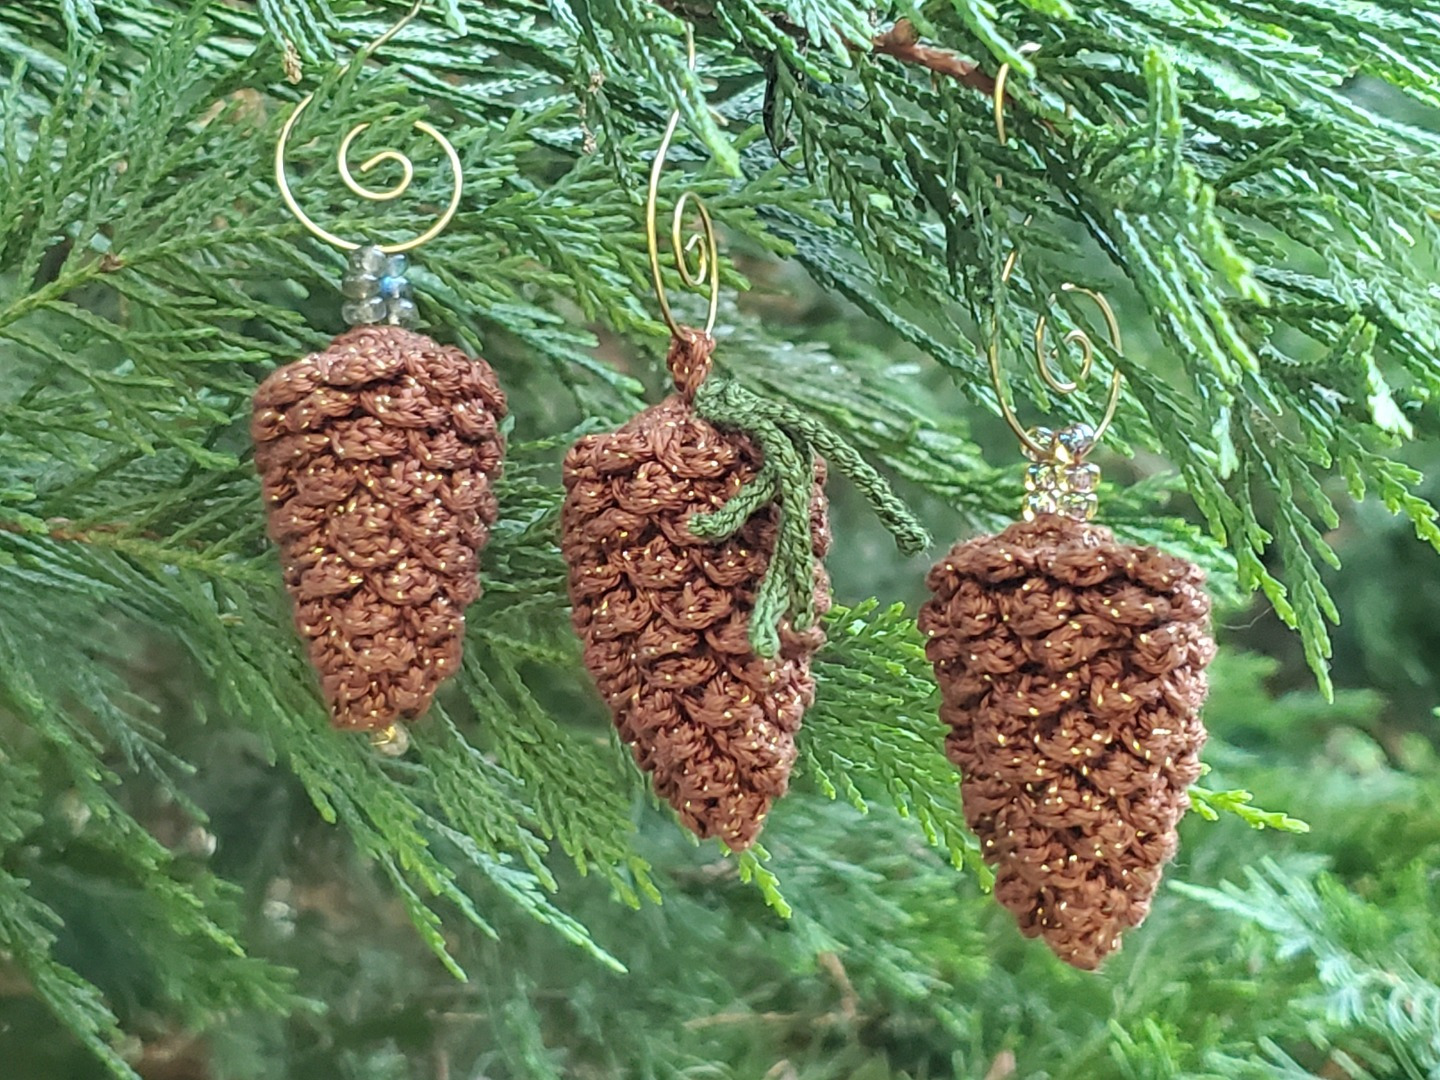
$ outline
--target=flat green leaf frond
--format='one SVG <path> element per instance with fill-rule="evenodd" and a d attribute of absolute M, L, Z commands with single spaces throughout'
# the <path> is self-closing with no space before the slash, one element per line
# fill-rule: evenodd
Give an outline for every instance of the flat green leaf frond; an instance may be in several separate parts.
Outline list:
<path fill-rule="evenodd" d="M 1118 361 L 1127 377 L 1118 426 L 1128 440 L 1158 448 L 1178 467 L 1213 534 L 1231 547 L 1242 586 L 1261 590 L 1301 634 L 1316 675 L 1326 678 L 1329 601 L 1317 566 L 1331 560 L 1322 536 L 1333 510 L 1318 493 L 1338 470 L 1356 487 L 1383 481 L 1426 536 L 1432 515 L 1411 484 L 1397 485 L 1385 451 L 1357 460 L 1354 445 L 1389 448 L 1415 431 L 1415 418 L 1436 393 L 1436 298 L 1426 286 L 1438 229 L 1430 208 L 1440 143 L 1430 131 L 1391 119 L 1385 89 L 1363 94 L 1339 90 L 1356 67 L 1429 101 L 1433 11 L 1344 5 L 1343 25 L 1366 23 L 1364 56 L 1314 8 L 1288 4 L 1093 7 L 1046 26 L 1017 15 L 996 22 L 988 5 L 964 4 L 931 12 L 925 43 L 960 57 L 1010 59 L 1009 143 L 999 147 L 983 86 L 903 56 L 860 61 L 851 79 L 821 85 L 782 63 L 774 81 L 786 109 L 787 155 L 826 196 L 841 230 L 818 235 L 775 213 L 770 222 L 815 276 L 955 372 L 964 391 L 983 402 L 990 397 L 981 357 L 992 305 L 1000 304 L 999 331 L 1007 356 L 1021 349 L 1041 313 L 1068 329 L 1083 317 L 1056 300 L 1077 259 L 1093 251 L 1110 263 L 1110 280 L 1085 280 L 1118 303 L 1128 348 Z M 1097 416 L 1099 390 L 1087 388 L 1071 403 L 1053 399 L 1015 363 L 1008 371 L 1016 392 L 1063 416 Z M 1038 42 L 1028 75 L 992 36 Z M 1000 289 L 997 269 L 1016 248 L 1021 252 L 1008 288 Z M 1283 483 L 1296 498 L 1274 497 Z"/>
<path fill-rule="evenodd" d="M 757 889 L 767 906 L 782 919 L 789 919 L 794 911 L 782 894 L 779 879 L 765 864 L 771 858 L 763 845 L 757 844 L 736 855 L 738 874 L 741 882 Z"/>
<path fill-rule="evenodd" d="M 1429 931 L 1421 917 L 1406 932 L 1394 925 L 1392 912 L 1425 912 L 1436 902 L 1434 884 L 1423 865 L 1415 864 L 1398 879 L 1399 894 L 1386 897 L 1386 908 L 1351 891 L 1331 875 L 1304 864 L 1285 865 L 1266 859 L 1261 866 L 1248 869 L 1243 883 L 1226 882 L 1217 889 L 1179 883 L 1171 887 L 1204 904 L 1254 924 L 1264 932 L 1274 952 L 1284 959 L 1301 959 L 1313 965 L 1322 991 L 1297 1003 L 1304 1013 L 1384 1046 L 1388 1052 L 1369 1051 L 1379 1068 L 1398 1060 L 1414 1066 L 1406 1071 L 1420 1077 L 1440 1067 L 1440 986 L 1415 969 L 1403 951 L 1409 938 L 1423 951 L 1429 948 Z"/>
<path fill-rule="evenodd" d="M 1292 833 L 1309 833 L 1310 827 L 1306 822 L 1293 818 L 1281 811 L 1268 811 L 1252 805 L 1253 793 L 1244 790 L 1214 791 L 1195 784 L 1189 790 L 1191 808 L 1205 820 L 1218 821 L 1222 813 L 1234 815 L 1255 829 L 1269 828 Z"/>
<path fill-rule="evenodd" d="M 829 643 L 813 662 L 819 692 L 800 736 L 801 761 L 807 781 L 832 798 L 843 797 L 863 813 L 875 802 L 887 804 L 917 825 L 929 843 L 946 853 L 955 867 L 971 867 L 985 879 L 989 873 L 980 859 L 977 842 L 964 825 L 958 797 L 958 775 L 943 754 L 943 727 L 936 717 L 936 689 L 920 635 L 901 604 L 883 610 L 874 600 L 852 609 L 837 607 L 825 619 Z"/>
<path fill-rule="evenodd" d="M 647 168 L 672 109 L 682 118 L 660 189 L 660 223 L 687 187 L 704 197 L 720 230 L 723 292 L 715 363 L 751 390 L 837 432 L 894 481 L 941 539 L 1013 520 L 1024 468 L 997 418 L 985 357 L 993 333 L 1024 422 L 1096 419 L 1112 362 L 1127 376 L 1106 469 L 1105 514 L 1120 534 L 1203 562 L 1225 609 L 1258 589 L 1325 679 L 1349 498 L 1372 497 L 1437 548 L 1440 525 L 1410 443 L 1440 433 L 1440 297 L 1433 280 L 1440 230 L 1440 4 L 1334 0 L 1168 2 L 755 0 L 438 0 L 363 64 L 349 59 L 411 6 L 406 1 L 65 0 L 0 5 L 0 840 L 0 947 L 4 970 L 117 1076 L 132 1075 L 123 1040 L 158 1013 L 203 1036 L 243 1013 L 295 1016 L 306 1009 L 267 905 L 311 846 L 334 843 L 370 927 L 410 924 L 452 976 L 514 939 L 548 941 L 578 964 L 634 970 L 663 880 L 687 913 L 701 910 L 643 832 L 647 790 L 587 682 L 568 623 L 565 567 L 557 546 L 560 459 L 575 436 L 619 424 L 663 390 L 662 347 L 643 228 Z M 343 254 L 314 239 L 283 208 L 273 181 L 274 139 L 308 92 L 286 172 L 307 213 L 342 236 L 391 242 L 425 228 L 450 192 L 443 157 L 414 130 L 423 119 L 453 138 L 468 184 L 454 225 L 416 256 L 412 276 L 423 327 L 491 361 L 511 400 L 507 469 L 460 671 L 397 762 L 328 726 L 267 538 L 247 430 L 257 383 L 339 333 Z M 978 852 L 965 827 L 921 637 L 904 608 L 869 599 L 834 608 L 800 747 L 795 797 L 777 806 L 762 850 L 711 861 L 788 921 L 793 971 L 877 939 L 867 985 L 924 1007 L 950 1048 L 927 1072 L 985 1075 L 1016 1015 L 1062 1030 L 1036 998 L 1008 1016 L 965 1001 L 966 980 L 1013 978 L 981 955 Z M 1376 1042 L 1426 1062 L 1433 985 L 1353 930 L 1378 925 L 1306 868 L 1203 894 L 1336 974 L 1325 1005 Z M 1042 314 L 1054 340 L 1103 327 L 1068 282 L 1109 296 L 1125 330 L 1123 351 L 1100 345 L 1095 380 L 1061 398 L 1034 373 L 1028 355 Z M 1121 1014 L 1114 1039 L 1055 1045 L 1074 1075 L 1113 1073 L 1112 1060 L 1179 1061 L 1186 1000 L 1163 1022 Z M 884 537 L 843 528 L 831 559 L 840 596 L 918 596 L 919 565 L 873 559 Z M 536 1075 L 561 1074 L 518 970 L 513 985 L 451 988 L 503 1016 L 505 1051 Z M 334 175 L 334 148 L 361 121 L 354 167 L 391 144 L 414 156 L 413 189 L 390 204 L 359 201 Z M 841 1011 L 796 1076 L 860 1071 L 877 1024 Z M 1196 810 L 1295 831 L 1296 819 L 1251 805 L 1248 775 L 1194 793 Z M 588 892 L 625 904 L 625 932 L 607 936 L 583 909 Z M 988 85 L 1010 63 L 1006 143 L 997 140 Z M 947 861 L 970 876 L 915 875 L 902 908 L 883 879 Z M 667 254 L 662 268 L 683 319 L 704 305 L 680 288 Z M 848 520 L 854 489 L 833 483 L 836 520 Z M 382 189 L 399 177 L 385 160 L 364 178 Z M 1078 350 L 1059 348 L 1056 369 L 1075 376 Z M 1406 881 L 1408 909 L 1421 910 L 1422 883 Z M 1293 715 L 1273 694 L 1265 724 Z"/>

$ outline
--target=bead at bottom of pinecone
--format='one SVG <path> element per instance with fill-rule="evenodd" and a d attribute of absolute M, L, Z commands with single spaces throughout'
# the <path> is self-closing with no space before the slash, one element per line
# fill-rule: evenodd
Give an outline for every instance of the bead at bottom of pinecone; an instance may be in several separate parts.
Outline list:
<path fill-rule="evenodd" d="M 652 773 L 655 791 L 672 805 L 683 823 L 702 838 L 718 837 L 736 851 L 752 845 L 774 800 L 784 794 L 795 757 L 795 734 L 814 695 L 809 660 L 824 638 L 819 627 L 804 632 L 782 627 L 780 655 L 770 660 L 756 654 L 749 639 L 749 617 L 776 538 L 775 508 L 762 508 L 729 540 L 697 539 L 686 526 L 691 513 L 715 511 L 757 474 L 760 455 L 748 438 L 720 431 L 694 413 L 681 397 L 673 396 L 638 415 L 617 432 L 581 438 L 565 458 L 562 548 L 568 564 L 574 624 L 584 646 L 584 661 L 640 768 Z M 810 525 L 817 558 L 828 547 L 823 493 L 817 480 Z M 816 561 L 817 610 L 828 608 L 828 583 Z"/>
<path fill-rule="evenodd" d="M 1210 603 L 1199 567 L 1156 550 L 1117 543 L 1109 530 L 1061 516 L 1045 514 L 995 535 L 957 544 L 932 570 L 926 582 L 933 595 L 921 611 L 920 624 L 942 693 L 941 717 L 949 727 L 946 752 L 961 773 L 964 814 L 996 872 L 995 896 L 1015 917 L 1026 936 L 1040 936 L 1060 958 L 1079 968 L 1094 969 L 1146 917 L 1164 865 L 1176 852 L 1176 826 L 1189 805 L 1187 788 L 1198 778 L 1205 733 L 1198 713 L 1208 690 L 1204 670 L 1215 652 L 1208 630 Z"/>
<path fill-rule="evenodd" d="M 271 537 L 279 547 L 297 624 L 336 726 L 375 731 L 424 713 L 440 683 L 459 669 L 466 606 L 478 596 L 478 557 L 498 513 L 492 483 L 499 476 L 504 448 L 499 428 L 506 402 L 489 364 L 398 326 L 363 326 L 340 335 L 330 347 L 272 372 L 255 393 L 252 429 Z"/>

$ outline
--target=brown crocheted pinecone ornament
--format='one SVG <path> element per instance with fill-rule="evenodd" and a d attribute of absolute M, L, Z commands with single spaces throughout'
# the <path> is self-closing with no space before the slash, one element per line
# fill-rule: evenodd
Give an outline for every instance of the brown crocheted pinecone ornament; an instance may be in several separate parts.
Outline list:
<path fill-rule="evenodd" d="M 782 622 L 778 655 L 764 659 L 751 644 L 750 621 L 760 583 L 775 550 L 778 512 L 774 504 L 761 507 L 731 536 L 720 541 L 695 536 L 687 525 L 692 514 L 717 511 L 754 478 L 761 468 L 761 453 L 748 437 L 718 429 L 695 413 L 692 400 L 710 368 L 711 339 L 693 331 L 673 341 L 668 362 L 680 392 L 645 410 L 614 433 L 586 436 L 565 458 L 561 544 L 568 566 L 574 625 L 584 645 L 583 659 L 640 768 L 652 773 L 655 790 L 673 806 L 683 823 L 702 838 L 717 837 L 735 851 L 752 845 L 774 800 L 784 794 L 796 755 L 794 737 L 814 693 L 809 659 L 825 638 L 818 625 L 801 633 Z M 822 474 L 817 469 L 810 509 L 816 611 L 828 609 L 828 580 L 818 561 L 828 546 Z"/>
<path fill-rule="evenodd" d="M 1208 689 L 1204 670 L 1215 650 L 1207 629 L 1210 606 L 1199 567 L 1156 550 L 1120 544 L 1106 528 L 1047 511 L 998 534 L 958 544 L 931 572 L 926 582 L 933 593 L 919 619 L 942 692 L 947 754 L 961 772 L 964 814 L 996 871 L 995 895 L 1016 917 L 1023 934 L 1042 937 L 1061 960 L 1091 970 L 1119 945 L 1120 934 L 1144 920 L 1165 863 L 1176 853 L 1177 823 L 1188 807 L 1187 787 L 1200 775 L 1198 756 L 1206 736 L 1198 712 Z"/>
<path fill-rule="evenodd" d="M 506 413 L 505 399 L 488 364 L 398 325 L 365 325 L 338 336 L 329 348 L 279 369 L 267 378 L 255 394 L 252 430 L 272 537 L 279 546 L 296 617 L 336 727 L 376 732 L 424 713 L 441 681 L 459 669 L 466 608 L 478 595 L 478 556 L 498 512 L 492 485 L 500 471 L 504 445 L 497 425 Z"/>

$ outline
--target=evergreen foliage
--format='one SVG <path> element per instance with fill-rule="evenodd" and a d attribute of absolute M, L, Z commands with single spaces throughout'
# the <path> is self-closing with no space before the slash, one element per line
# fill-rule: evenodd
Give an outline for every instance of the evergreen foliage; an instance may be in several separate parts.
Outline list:
<path fill-rule="evenodd" d="M 918 632 L 902 606 L 922 568 L 878 559 L 882 539 L 837 491 L 841 594 L 801 746 L 799 788 L 743 860 L 687 847 L 651 805 L 579 672 L 555 538 L 559 457 L 578 434 L 624 420 L 663 384 L 641 217 L 645 171 L 670 108 L 686 123 L 663 198 L 694 186 L 724 228 L 726 292 L 761 287 L 722 308 L 718 364 L 753 390 L 830 426 L 903 484 L 938 536 L 999 525 L 1019 504 L 1020 476 L 985 378 L 985 338 L 996 311 L 1017 397 L 1054 417 L 1095 416 L 1099 389 L 1056 401 L 1015 360 L 1042 311 L 1059 337 L 1090 319 L 1068 280 L 1110 294 L 1124 313 L 1126 385 L 1115 442 L 1138 455 L 1101 503 L 1120 533 L 1203 561 L 1230 612 L 1255 589 L 1291 627 L 1327 694 L 1334 550 L 1365 523 L 1340 497 L 1370 494 L 1432 546 L 1440 537 L 1407 442 L 1436 436 L 1440 302 L 1433 280 L 1440 216 L 1440 3 L 1285 0 L 898 3 L 602 0 L 437 0 L 367 64 L 349 59 L 410 6 L 393 0 L 65 0 L 0 9 L 0 564 L 0 1012 L 77 1042 L 15 1048 L 16 1075 L 156 1075 L 152 1052 L 201 1053 L 227 1076 L 402 1076 L 435 1054 L 476 1076 L 694 1075 L 861 1076 L 1026 1075 L 1429 1076 L 1439 1065 L 1440 940 L 1414 925 L 1437 900 L 1420 866 L 1440 853 L 1431 663 L 1405 650 L 1386 695 L 1270 696 L 1264 662 L 1246 654 L 1221 663 L 1210 777 L 1187 835 L 1186 879 L 1100 993 L 1004 936 L 959 812 Z M 309 91 L 291 174 L 310 213 L 344 236 L 408 235 L 448 193 L 438 156 L 417 154 L 416 190 L 398 209 L 357 205 L 325 160 L 352 123 L 372 122 L 359 147 L 405 144 L 422 117 L 452 137 L 467 169 L 463 210 L 412 273 L 426 329 L 487 356 L 511 395 L 515 430 L 463 671 L 397 762 L 330 731 L 293 633 L 248 456 L 249 397 L 261 377 L 337 332 L 342 255 L 307 236 L 276 197 L 271 156 L 282 118 Z M 1327 853 L 1238 870 L 1297 819 L 1250 805 L 1251 789 L 1315 827 L 1289 850 Z M 1254 971 L 1312 986 L 1300 1013 L 1260 999 Z M 1009 62 L 1008 143 L 997 141 L 988 87 Z M 798 315 L 785 294 L 813 291 L 774 258 L 789 257 L 831 298 Z M 1363 649 L 1394 651 L 1358 599 Z M 693 24 L 700 61 L 687 68 L 684 32 Z"/>

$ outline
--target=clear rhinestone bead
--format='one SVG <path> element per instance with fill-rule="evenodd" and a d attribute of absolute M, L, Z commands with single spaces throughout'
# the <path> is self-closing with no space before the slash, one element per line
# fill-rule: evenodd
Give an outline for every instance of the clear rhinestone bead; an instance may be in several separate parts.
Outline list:
<path fill-rule="evenodd" d="M 1038 455 L 1027 445 L 1022 445 L 1022 451 L 1026 457 L 1033 461 L 1040 461 L 1045 460 L 1053 456 L 1055 433 L 1050 429 L 1043 427 L 1030 428 L 1026 435 L 1042 452 Z"/>
<path fill-rule="evenodd" d="M 1047 463 L 1037 463 L 1028 466 L 1025 473 L 1024 484 L 1027 492 L 1046 491 L 1053 491 L 1061 487 L 1061 478 L 1059 472 L 1055 466 Z"/>
<path fill-rule="evenodd" d="M 1090 424 L 1078 423 L 1061 429 L 1055 433 L 1054 442 L 1058 457 L 1063 461 L 1080 461 L 1095 446 L 1095 430 Z"/>
<path fill-rule="evenodd" d="M 1098 486 L 1101 474 L 1098 466 L 1088 463 L 1068 466 L 1064 471 L 1063 478 L 1063 486 L 1074 492 L 1087 493 L 1094 492 Z"/>
<path fill-rule="evenodd" d="M 1098 509 L 1098 499 L 1094 494 L 1075 491 L 1069 491 L 1061 494 L 1057 501 L 1057 508 L 1058 512 L 1080 521 L 1089 521 L 1094 517 Z"/>
<path fill-rule="evenodd" d="M 1052 514 L 1058 512 L 1059 504 L 1057 494 L 1052 491 L 1036 491 L 1027 495 L 1024 507 L 1026 520 L 1032 520 L 1036 516 L 1044 514 Z"/>
<path fill-rule="evenodd" d="M 374 732 L 370 736 L 371 744 L 383 755 L 397 758 L 405 755 L 410 745 L 410 739 L 407 731 L 403 725 L 397 723 L 391 725 L 384 729 Z"/>

